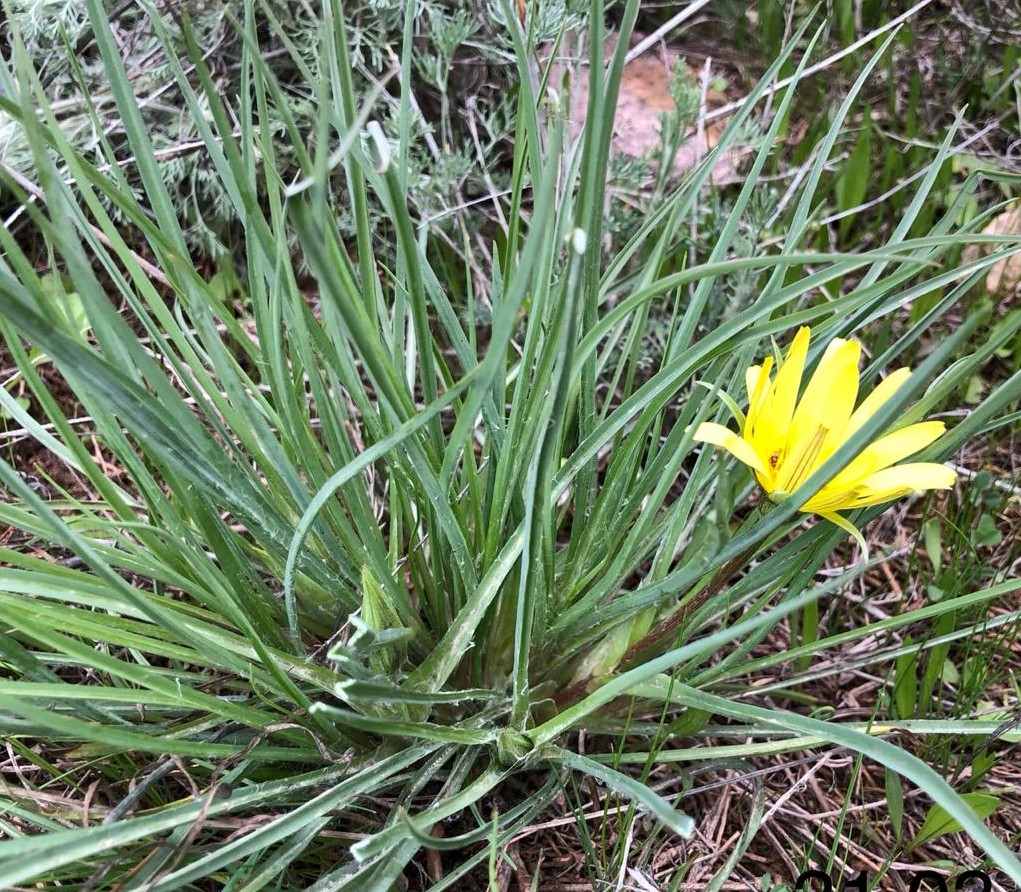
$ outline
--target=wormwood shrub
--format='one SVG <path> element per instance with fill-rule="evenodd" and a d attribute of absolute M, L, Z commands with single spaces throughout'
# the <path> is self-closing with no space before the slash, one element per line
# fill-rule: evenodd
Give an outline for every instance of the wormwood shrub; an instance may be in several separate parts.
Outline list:
<path fill-rule="evenodd" d="M 408 209 L 415 113 L 405 89 L 395 121 L 357 99 L 349 24 L 335 1 L 323 12 L 310 137 L 289 114 L 281 85 L 258 51 L 252 7 L 240 23 L 238 95 L 223 93 L 192 34 L 150 21 L 211 166 L 245 232 L 243 300 L 230 302 L 189 263 L 187 240 L 105 10 L 88 0 L 89 23 L 142 190 L 71 143 L 16 31 L 2 109 L 23 130 L 41 195 L 32 201 L 7 177 L 60 277 L 40 275 L 9 230 L 0 231 L 0 330 L 32 400 L 27 407 L 0 388 L 6 416 L 87 482 L 89 493 L 44 500 L 19 469 L 2 461 L 0 516 L 25 545 L 0 549 L 0 651 L 8 678 L 0 683 L 0 726 L 34 782 L 83 788 L 92 769 L 106 781 L 86 820 L 53 818 L 26 788 L 6 811 L 0 857 L 5 881 L 171 890 L 206 883 L 256 889 L 270 883 L 319 889 L 391 889 L 423 845 L 460 849 L 460 860 L 437 887 L 453 888 L 550 803 L 570 774 L 605 782 L 671 833 L 690 836 L 698 819 L 625 772 L 623 762 L 686 760 L 693 746 L 660 751 L 651 731 L 635 728 L 619 756 L 581 755 L 568 746 L 572 730 L 618 729 L 629 703 L 687 710 L 693 729 L 715 716 L 764 753 L 840 745 L 889 766 L 950 812 L 1007 874 L 1021 880 L 1018 860 L 938 774 L 870 726 L 751 704 L 744 696 L 751 653 L 780 621 L 844 587 L 871 564 L 817 575 L 847 531 L 827 521 L 806 525 L 798 510 L 891 426 L 923 421 L 1021 327 L 1021 313 L 994 316 L 972 289 L 1017 241 L 959 230 L 950 212 L 924 238 L 906 238 L 952 142 L 948 136 L 883 247 L 857 255 L 802 250 L 823 167 L 871 64 L 857 78 L 809 170 L 782 247 L 735 259 L 731 250 L 798 81 L 778 94 L 744 184 L 710 253 L 681 270 L 670 267 L 714 163 L 749 123 L 786 55 L 776 61 L 702 164 L 660 204 L 629 242 L 607 255 L 602 238 L 611 115 L 636 2 L 625 7 L 618 50 L 603 70 L 603 7 L 588 10 L 590 101 L 583 137 L 567 139 L 560 100 L 529 76 L 536 40 L 502 4 L 517 77 L 513 171 L 484 291 L 429 259 L 432 235 Z M 933 306 L 862 370 L 863 392 L 886 371 L 897 376 L 857 429 L 811 460 L 795 491 L 748 511 L 752 476 L 693 440 L 722 422 L 726 393 L 738 415 L 747 371 L 802 326 L 805 367 L 815 367 L 832 338 L 867 340 L 868 325 L 927 295 Z M 974 435 L 1010 423 L 1021 374 L 1016 372 L 913 460 L 936 464 Z M 639 377 L 636 344 L 654 298 L 676 307 L 660 368 Z M 712 330 L 701 326 L 713 290 L 736 272 L 758 275 L 758 294 Z M 898 358 L 962 303 L 969 310 L 909 376 Z M 931 606 L 864 623 L 839 640 L 876 636 L 934 616 Z M 986 604 L 1019 587 L 1012 579 L 940 601 L 936 613 Z M 75 424 L 46 387 L 41 368 L 57 369 L 89 419 Z M 511 776 L 528 772 L 534 786 L 489 816 L 480 805 Z M 957 268 L 941 268 L 943 253 L 967 240 L 984 240 L 993 250 Z M 860 529 L 883 508 L 849 497 L 836 506 Z M 991 723 L 960 717 L 939 724 L 957 735 L 988 734 Z M 352 238 L 346 240 L 331 185 L 344 180 Z M 470 829 L 439 842 L 429 829 L 455 815 Z M 301 176 L 286 185 L 274 175 L 280 155 L 292 154 Z M 827 652 L 836 635 L 798 647 L 799 660 Z M 383 207 L 391 236 L 372 229 L 369 203 Z M 818 289 L 854 277 L 855 287 L 827 301 Z M 733 753 L 699 740 L 698 756 L 708 762 Z M 798 392 L 778 379 L 772 395 L 786 401 Z M 401 76 L 410 77 L 413 42 L 405 42 Z M 278 131 L 254 125 L 277 114 L 286 124 Z M 734 857 L 755 838 L 753 817 Z M 610 391 L 595 386 L 613 368 Z"/>
<path fill-rule="evenodd" d="M 280 177 L 290 179 L 302 169 L 293 142 L 315 139 L 317 114 L 316 83 L 324 74 L 319 53 L 322 19 L 315 4 L 277 0 L 188 0 L 182 3 L 140 3 L 103 0 L 109 30 L 121 50 L 126 78 L 134 93 L 169 200 L 182 221 L 186 243 L 195 252 L 214 259 L 233 253 L 243 236 L 244 214 L 239 214 L 204 144 L 196 117 L 181 113 L 182 102 L 171 56 L 184 52 L 184 42 L 172 22 L 186 16 L 196 45 L 221 96 L 235 97 L 244 92 L 243 39 L 234 20 L 249 15 L 266 65 L 279 88 L 264 113 L 247 123 L 264 128 L 276 138 L 275 166 Z M 407 32 L 413 48 L 405 84 L 413 104 L 402 113 L 413 137 L 408 143 L 406 183 L 412 205 L 425 217 L 445 216 L 458 199 L 473 198 L 506 165 L 506 145 L 514 129 L 512 97 L 516 86 L 513 49 L 498 10 L 441 0 L 415 4 L 411 17 L 406 2 L 378 0 L 345 4 L 350 58 L 357 96 L 373 95 L 373 110 L 396 136 L 401 112 L 389 99 L 398 70 L 398 53 Z M 75 0 L 9 0 L 0 35 L 17 36 L 37 73 L 52 112 L 69 144 L 100 169 L 116 160 L 130 186 L 144 189 L 130 160 L 131 152 L 85 4 Z M 0 117 L 0 161 L 26 176 L 34 170 L 33 151 L 25 131 L 13 117 Z M 580 19 L 562 3 L 552 3 L 533 24 L 538 41 L 550 41 L 566 19 L 576 25 Z M 334 180 L 340 217 L 349 227 L 343 180 Z M 111 218 L 128 227 L 116 202 L 104 205 Z M 211 113 L 201 90 L 195 95 L 204 118 Z M 165 36 L 154 23 L 160 16 L 167 25 Z M 189 64 L 184 63 L 190 84 L 197 86 Z"/>

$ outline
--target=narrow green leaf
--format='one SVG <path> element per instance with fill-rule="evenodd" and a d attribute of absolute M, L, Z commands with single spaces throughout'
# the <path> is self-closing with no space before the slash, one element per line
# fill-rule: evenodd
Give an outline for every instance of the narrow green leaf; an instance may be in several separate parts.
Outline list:
<path fill-rule="evenodd" d="M 689 838 L 695 833 L 696 825 L 693 819 L 678 811 L 644 784 L 601 763 L 556 746 L 548 745 L 540 749 L 537 755 L 592 777 L 608 786 L 620 795 L 635 802 L 665 827 L 685 839 Z"/>
<path fill-rule="evenodd" d="M 884 783 L 886 798 L 886 810 L 898 842 L 902 839 L 903 832 L 904 807 L 903 792 L 900 776 L 887 766 L 884 770 Z"/>
<path fill-rule="evenodd" d="M 947 835 L 961 831 L 965 828 L 961 821 L 937 802 L 928 811 L 920 829 L 908 846 L 909 851 L 915 849 L 925 842 Z M 990 792 L 977 791 L 959 794 L 961 800 L 982 820 L 995 812 L 1001 801 L 1000 797 Z"/>

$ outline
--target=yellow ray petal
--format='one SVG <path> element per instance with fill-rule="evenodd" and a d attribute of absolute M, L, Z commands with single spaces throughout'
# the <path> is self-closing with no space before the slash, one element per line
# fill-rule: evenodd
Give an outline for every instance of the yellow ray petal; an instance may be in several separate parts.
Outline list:
<path fill-rule="evenodd" d="M 809 327 L 801 327 L 797 333 L 782 363 L 772 384 L 763 395 L 761 404 L 754 418 L 749 419 L 747 437 L 759 454 L 768 455 L 783 451 L 796 405 L 811 335 Z"/>
<path fill-rule="evenodd" d="M 843 488 L 849 489 L 869 476 L 890 466 L 918 452 L 933 442 L 945 432 L 945 423 L 938 421 L 930 421 L 910 425 L 888 434 L 870 444 L 829 484 L 834 490 Z"/>
<path fill-rule="evenodd" d="M 910 377 L 911 372 L 910 368 L 900 368 L 888 375 L 869 395 L 853 413 L 849 422 L 845 438 L 849 438 L 855 432 L 881 408 Z"/>
<path fill-rule="evenodd" d="M 803 505 L 799 510 L 804 513 L 817 514 L 826 517 L 839 510 L 846 510 L 853 507 L 853 499 L 854 491 L 843 489 L 834 491 L 824 488 Z"/>
<path fill-rule="evenodd" d="M 778 371 L 769 396 L 771 414 L 775 416 L 777 427 L 785 430 L 789 428 L 795 409 L 803 375 L 805 362 L 810 342 L 810 329 L 802 326 L 797 333 Z"/>
<path fill-rule="evenodd" d="M 861 507 L 878 504 L 911 494 L 917 494 L 930 490 L 952 488 L 956 481 L 957 475 L 953 469 L 941 464 L 924 462 L 903 464 L 876 472 L 868 477 L 855 487 L 853 507 Z"/>
<path fill-rule="evenodd" d="M 751 366 L 746 373 L 746 385 L 749 401 L 748 411 L 743 431 L 746 437 L 758 416 L 765 396 L 768 392 L 773 361 L 772 357 L 767 357 L 761 366 Z"/>
<path fill-rule="evenodd" d="M 755 406 L 755 398 L 762 371 L 762 366 L 754 365 L 747 369 L 745 379 L 746 391 L 748 398 L 749 409 Z"/>
<path fill-rule="evenodd" d="M 694 441 L 704 442 L 724 448 L 745 464 L 763 474 L 767 473 L 766 466 L 752 446 L 739 435 L 723 425 L 710 422 L 702 422 L 696 430 L 693 436 Z"/>
<path fill-rule="evenodd" d="M 821 452 L 828 433 L 825 428 L 818 427 L 812 436 L 804 436 L 797 440 L 792 436 L 788 443 L 789 454 L 781 459 L 776 476 L 776 488 L 786 494 L 793 494 L 819 465 Z"/>
<path fill-rule="evenodd" d="M 898 465 L 872 474 L 850 487 L 833 488 L 830 483 L 800 508 L 802 512 L 824 515 L 841 510 L 848 510 L 887 502 L 909 495 L 933 489 L 946 489 L 952 487 L 956 480 L 956 472 L 942 464 L 921 462 Z"/>
<path fill-rule="evenodd" d="M 786 455 L 780 459 L 777 474 L 777 488 L 788 493 L 794 493 L 803 483 L 833 452 L 839 444 L 857 398 L 858 372 L 857 366 L 861 348 L 857 342 L 835 339 L 828 346 L 795 411 L 787 441 Z"/>
<path fill-rule="evenodd" d="M 811 513 L 826 516 L 830 513 L 842 510 L 848 510 L 858 507 L 856 501 L 861 492 L 859 487 L 842 487 L 836 488 L 828 484 L 798 510 L 805 513 Z"/>
<path fill-rule="evenodd" d="M 831 511 L 826 512 L 820 511 L 819 514 L 830 522 L 838 526 L 847 532 L 852 535 L 862 549 L 863 555 L 865 561 L 869 561 L 869 551 L 867 543 L 862 534 L 852 523 L 842 516 Z"/>
<path fill-rule="evenodd" d="M 845 439 L 844 435 L 857 398 L 859 379 L 858 364 L 862 348 L 858 342 L 835 339 L 829 346 L 809 382 L 792 419 L 789 441 L 792 445 L 814 437 L 820 428 L 827 432 L 819 452 L 818 463 L 826 460 Z"/>

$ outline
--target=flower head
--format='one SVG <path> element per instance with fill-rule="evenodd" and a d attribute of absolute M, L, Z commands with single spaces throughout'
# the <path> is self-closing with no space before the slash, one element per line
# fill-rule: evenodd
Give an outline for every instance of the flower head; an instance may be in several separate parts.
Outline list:
<path fill-rule="evenodd" d="M 910 369 L 902 368 L 890 374 L 857 407 L 861 345 L 855 340 L 833 339 L 798 399 L 810 338 L 810 328 L 801 327 L 772 379 L 773 357 L 747 370 L 746 380 L 749 404 L 740 435 L 717 423 L 702 423 L 696 430 L 693 439 L 723 447 L 752 469 L 771 501 L 780 502 L 789 497 L 892 397 L 910 376 Z M 856 530 L 835 512 L 887 502 L 913 493 L 953 487 L 957 473 L 942 464 L 923 462 L 896 464 L 934 442 L 946 429 L 942 422 L 928 421 L 905 426 L 875 439 L 800 508 L 802 512 L 819 514 L 860 537 Z"/>

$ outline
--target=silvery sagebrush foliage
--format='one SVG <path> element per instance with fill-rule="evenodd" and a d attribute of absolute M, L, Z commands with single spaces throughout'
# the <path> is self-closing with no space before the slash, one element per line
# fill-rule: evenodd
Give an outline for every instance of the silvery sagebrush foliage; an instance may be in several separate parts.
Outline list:
<path fill-rule="evenodd" d="M 39 74 L 40 84 L 72 145 L 88 160 L 101 166 L 116 160 L 130 176 L 130 166 L 107 77 L 96 51 L 85 4 L 68 0 L 12 0 L 3 30 L 7 46 L 20 39 Z M 222 254 L 229 216 L 228 201 L 211 168 L 206 154 L 198 149 L 196 122 L 180 108 L 171 69 L 153 27 L 152 15 L 137 3 L 109 2 L 105 5 L 124 55 L 124 65 L 146 116 L 148 131 L 165 179 L 177 201 L 181 219 L 187 221 L 193 248 L 210 255 Z M 229 40 L 229 27 L 217 3 L 191 3 L 178 6 L 162 5 L 159 13 L 170 22 L 176 13 L 187 12 L 197 38 L 220 74 L 227 79 L 237 41 Z M 32 181 L 32 157 L 24 131 L 9 116 L 0 114 L 0 160 Z M 108 204 L 108 210 L 116 216 L 117 209 Z"/>
<path fill-rule="evenodd" d="M 413 10 L 414 69 L 411 73 L 412 105 L 416 119 L 408 148 L 410 199 L 423 221 L 443 221 L 455 204 L 503 184 L 513 128 L 513 50 L 503 21 L 508 7 L 498 2 L 465 4 L 449 0 L 423 0 Z M 108 0 L 104 3 L 130 81 L 141 106 L 159 164 L 195 255 L 215 258 L 234 253 L 239 236 L 236 214 L 200 138 L 194 117 L 184 109 L 152 17 L 157 14 L 175 41 L 183 45 L 182 20 L 186 21 L 224 96 L 240 94 L 243 40 L 236 25 L 246 17 L 244 0 L 165 0 L 152 4 L 135 0 Z M 106 75 L 94 43 L 85 5 L 77 0 L 10 0 L 0 34 L 5 46 L 22 41 L 67 138 L 87 159 L 101 166 L 116 160 L 131 179 L 131 166 Z M 285 90 L 289 115 L 313 145 L 324 11 L 319 3 L 260 0 L 254 4 L 257 34 L 264 60 Z M 344 5 L 350 28 L 351 54 L 364 98 L 383 83 L 375 108 L 388 132 L 395 133 L 400 99 L 400 76 L 395 67 L 404 35 L 407 4 L 402 0 L 367 0 Z M 531 26 L 536 47 L 583 23 L 576 1 L 545 3 Z M 0 111 L 0 161 L 31 181 L 33 157 L 21 126 Z M 295 159 L 281 138 L 278 172 L 285 182 L 297 177 Z M 339 180 L 335 210 L 343 226 L 347 212 Z M 282 134 L 283 121 L 275 114 L 265 125 Z M 14 70 L 9 49 L 2 60 L 10 79 Z"/>

